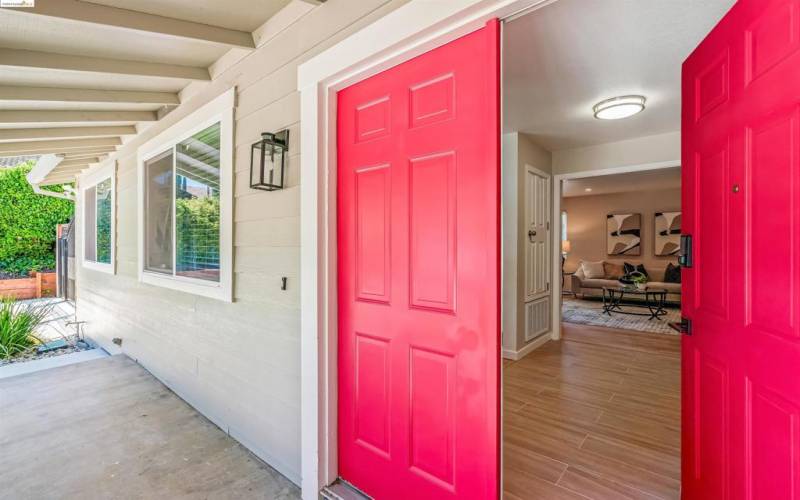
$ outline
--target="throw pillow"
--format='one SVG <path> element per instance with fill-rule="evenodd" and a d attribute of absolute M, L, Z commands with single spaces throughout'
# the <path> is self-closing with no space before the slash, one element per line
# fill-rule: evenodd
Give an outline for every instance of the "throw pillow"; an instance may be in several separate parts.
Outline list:
<path fill-rule="evenodd" d="M 625 272 L 624 270 L 624 266 L 620 264 L 609 262 L 604 262 L 605 276 L 606 279 L 617 280 L 624 276 Z"/>
<path fill-rule="evenodd" d="M 627 275 L 635 271 L 642 272 L 649 281 L 649 276 L 646 270 L 642 264 L 635 265 L 626 262 L 623 264 L 624 268 L 624 273 Z"/>
<path fill-rule="evenodd" d="M 680 266 L 674 265 L 671 263 L 669 263 L 665 271 L 664 282 L 667 283 L 681 283 L 681 270 Z"/>
<path fill-rule="evenodd" d="M 585 278 L 590 279 L 600 279 L 604 278 L 605 274 L 604 266 L 603 261 L 593 262 L 585 261 L 581 261 L 581 267 L 583 271 Z"/>

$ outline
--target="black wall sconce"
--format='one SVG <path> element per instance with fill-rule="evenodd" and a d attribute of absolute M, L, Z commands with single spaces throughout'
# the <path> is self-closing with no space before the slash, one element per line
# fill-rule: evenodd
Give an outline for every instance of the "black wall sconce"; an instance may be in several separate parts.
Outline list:
<path fill-rule="evenodd" d="M 282 189 L 284 185 L 286 154 L 288 148 L 289 130 L 283 130 L 276 133 L 261 133 L 262 139 L 251 146 L 250 176 L 250 188 L 271 191 Z"/>

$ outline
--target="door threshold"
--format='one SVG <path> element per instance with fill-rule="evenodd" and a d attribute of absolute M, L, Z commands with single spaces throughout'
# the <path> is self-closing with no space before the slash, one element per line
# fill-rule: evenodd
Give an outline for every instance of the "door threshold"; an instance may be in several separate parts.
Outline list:
<path fill-rule="evenodd" d="M 320 494 L 323 499 L 330 500 L 371 500 L 371 497 L 365 494 L 346 481 L 339 479 L 332 484 L 322 489 Z"/>

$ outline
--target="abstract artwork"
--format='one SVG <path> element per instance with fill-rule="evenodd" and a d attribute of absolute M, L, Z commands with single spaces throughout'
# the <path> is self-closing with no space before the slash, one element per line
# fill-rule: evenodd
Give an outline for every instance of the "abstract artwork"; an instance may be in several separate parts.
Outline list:
<path fill-rule="evenodd" d="M 657 256 L 674 256 L 679 254 L 680 248 L 681 222 L 681 212 L 658 212 L 654 214 L 654 254 Z"/>
<path fill-rule="evenodd" d="M 639 256 L 641 251 L 641 214 L 637 213 L 631 213 L 627 214 L 611 214 L 607 215 L 607 251 L 608 255 L 612 255 Z"/>

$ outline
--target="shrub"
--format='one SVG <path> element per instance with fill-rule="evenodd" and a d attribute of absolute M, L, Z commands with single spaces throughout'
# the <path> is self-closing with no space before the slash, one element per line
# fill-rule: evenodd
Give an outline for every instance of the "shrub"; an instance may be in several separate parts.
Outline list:
<path fill-rule="evenodd" d="M 32 167 L 29 162 L 13 168 L 0 169 L 0 272 L 18 275 L 26 275 L 31 271 L 38 271 L 55 268 L 55 255 L 56 225 L 68 222 L 73 214 L 73 202 L 66 200 L 35 194 L 25 177 Z M 51 188 L 55 191 L 61 191 L 61 188 Z"/>
<path fill-rule="evenodd" d="M 49 314 L 50 306 L 44 305 L 25 305 L 10 298 L 5 298 L 0 303 L 0 359 L 7 359 L 31 349 L 38 344 L 42 343 L 35 335 L 35 330 Z"/>

